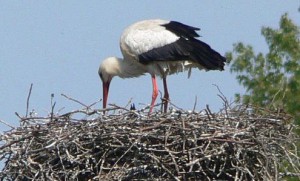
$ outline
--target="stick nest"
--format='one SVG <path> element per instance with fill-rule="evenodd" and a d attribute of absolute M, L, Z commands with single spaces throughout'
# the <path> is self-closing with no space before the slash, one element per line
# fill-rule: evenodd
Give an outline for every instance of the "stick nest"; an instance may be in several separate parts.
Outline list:
<path fill-rule="evenodd" d="M 233 108 L 226 108 L 218 113 L 211 113 L 208 107 L 200 112 L 179 110 L 164 114 L 156 112 L 149 116 L 144 110 L 131 111 L 120 107 L 115 106 L 104 115 L 102 110 L 93 110 L 89 108 L 71 112 L 61 115 L 51 114 L 45 117 L 38 117 L 34 113 L 20 118 L 20 126 L 4 133 L 1 136 L 0 154 L 4 167 L 0 173 L 1 180 L 277 180 L 285 176 L 299 176 L 299 158 L 297 154 L 297 141 L 298 137 L 295 133 L 296 126 L 291 123 L 291 117 L 283 113 L 273 112 L 257 108 L 242 106 L 237 106 Z"/>

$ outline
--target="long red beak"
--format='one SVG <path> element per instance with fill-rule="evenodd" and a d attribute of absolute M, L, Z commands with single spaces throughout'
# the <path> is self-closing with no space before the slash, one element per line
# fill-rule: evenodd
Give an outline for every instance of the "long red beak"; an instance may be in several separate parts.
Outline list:
<path fill-rule="evenodd" d="M 110 82 L 103 82 L 103 109 L 105 109 L 106 108 L 108 95 L 109 90 Z"/>

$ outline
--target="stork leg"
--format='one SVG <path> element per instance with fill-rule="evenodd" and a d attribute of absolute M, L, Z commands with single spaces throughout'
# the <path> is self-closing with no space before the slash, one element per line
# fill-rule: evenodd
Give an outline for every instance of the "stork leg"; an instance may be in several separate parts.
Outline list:
<path fill-rule="evenodd" d="M 169 99 L 169 95 L 167 86 L 166 77 L 163 77 L 163 81 L 164 91 L 163 103 L 164 107 L 164 113 L 168 112 L 167 111 Z"/>
<path fill-rule="evenodd" d="M 153 109 L 155 101 L 158 95 L 158 88 L 155 75 L 151 75 L 152 82 L 153 88 L 152 99 L 149 113 L 147 114 L 150 115 Z"/>

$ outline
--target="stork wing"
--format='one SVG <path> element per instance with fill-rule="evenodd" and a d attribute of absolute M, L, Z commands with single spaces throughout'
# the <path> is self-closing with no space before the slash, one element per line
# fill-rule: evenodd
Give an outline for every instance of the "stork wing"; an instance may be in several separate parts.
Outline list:
<path fill-rule="evenodd" d="M 139 61 L 144 64 L 150 63 L 154 61 L 183 61 L 188 60 L 199 64 L 203 67 L 208 70 L 223 70 L 225 65 L 226 59 L 213 49 L 207 44 L 199 40 L 194 38 L 200 36 L 196 32 L 197 28 L 189 26 L 176 22 L 171 21 L 169 24 L 161 25 L 166 27 L 167 30 L 175 34 L 180 38 L 172 43 L 159 47 L 150 50 L 139 55 Z"/>

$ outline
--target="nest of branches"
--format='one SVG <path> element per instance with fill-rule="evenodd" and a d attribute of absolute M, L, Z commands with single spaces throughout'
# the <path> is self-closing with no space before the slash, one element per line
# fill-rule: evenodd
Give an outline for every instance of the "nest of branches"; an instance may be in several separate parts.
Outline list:
<path fill-rule="evenodd" d="M 286 176 L 299 176 L 299 158 L 297 154 L 297 144 L 298 136 L 294 133 L 297 127 L 291 123 L 291 117 L 283 113 L 268 111 L 264 109 L 245 106 L 236 106 L 232 109 L 227 106 L 218 113 L 213 113 L 207 108 L 199 112 L 174 109 L 166 113 L 155 112 L 148 117 L 147 110 L 129 110 L 123 107 L 113 106 L 103 114 L 103 110 L 94 110 L 87 108 L 60 115 L 52 113 L 48 116 L 40 117 L 30 114 L 20 118 L 20 126 L 10 130 L 1 135 L 2 144 L 0 148 L 0 155 L 4 166 L 0 174 L 1 180 L 276 180 Z"/>

